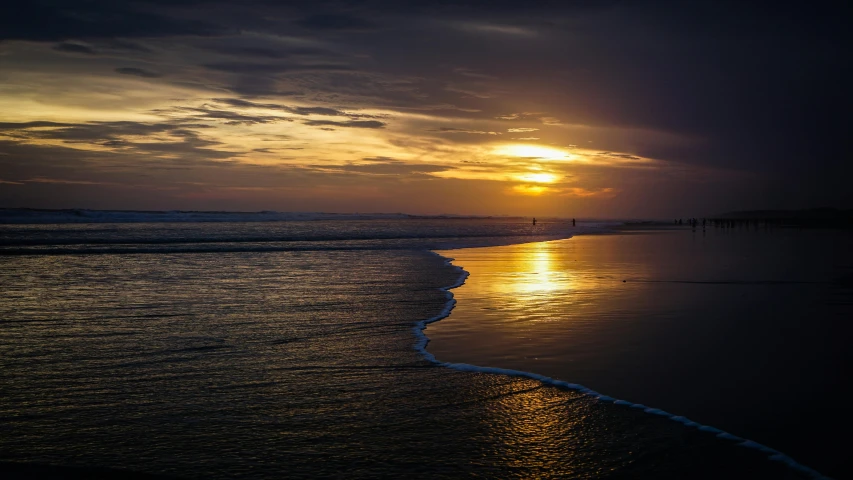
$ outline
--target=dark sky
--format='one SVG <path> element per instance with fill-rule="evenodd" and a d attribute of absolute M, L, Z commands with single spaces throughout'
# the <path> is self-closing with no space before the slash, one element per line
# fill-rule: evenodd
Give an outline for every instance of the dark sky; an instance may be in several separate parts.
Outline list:
<path fill-rule="evenodd" d="M 702 216 L 734 209 L 853 207 L 846 140 L 850 130 L 850 2 L 758 3 L 747 2 L 439 1 L 238 1 L 29 1 L 0 14 L 0 207 L 356 211 L 630 217 Z"/>

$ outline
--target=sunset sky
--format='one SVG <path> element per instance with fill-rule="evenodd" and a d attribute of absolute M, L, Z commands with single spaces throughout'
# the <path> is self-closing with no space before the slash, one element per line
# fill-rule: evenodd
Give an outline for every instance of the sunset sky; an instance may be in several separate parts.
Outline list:
<path fill-rule="evenodd" d="M 29 1 L 0 15 L 0 207 L 442 213 L 596 217 L 647 217 L 704 216 L 736 209 L 853 207 L 847 140 L 850 130 L 850 7 L 841 2 L 759 7 L 734 2 L 452 1 L 141 1 Z"/>

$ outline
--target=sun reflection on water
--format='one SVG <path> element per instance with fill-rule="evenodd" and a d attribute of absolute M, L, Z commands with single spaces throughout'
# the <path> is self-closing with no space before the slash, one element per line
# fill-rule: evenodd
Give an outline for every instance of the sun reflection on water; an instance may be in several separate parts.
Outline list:
<path fill-rule="evenodd" d="M 449 320 L 430 328 L 437 339 L 446 332 L 450 336 L 476 329 L 484 337 L 465 341 L 469 352 L 480 348 L 502 354 L 531 342 L 542 335 L 560 337 L 568 335 L 575 341 L 607 322 L 614 312 L 621 312 L 646 302 L 642 294 L 644 284 L 624 283 L 625 278 L 643 278 L 648 276 L 647 267 L 644 263 L 628 264 L 621 260 L 621 242 L 615 237 L 580 236 L 570 239 L 479 249 L 467 249 L 446 252 L 446 256 L 456 258 L 453 263 L 471 273 L 465 283 L 453 292 L 458 302 Z M 437 352 L 441 341 L 434 341 L 430 348 Z M 538 353 L 532 350 L 525 357 L 539 357 Z"/>
<path fill-rule="evenodd" d="M 491 281 L 467 285 L 467 290 L 477 290 L 480 295 L 497 296 L 507 299 L 513 299 L 515 304 L 534 301 L 543 301 L 554 294 L 561 293 L 569 293 L 577 288 L 579 280 L 573 271 L 559 264 L 558 257 L 559 253 L 554 251 L 555 245 L 549 241 L 524 245 L 507 252 L 509 256 L 500 260 L 500 269 L 495 269 L 496 265 L 490 265 L 490 262 L 479 262 L 470 268 L 479 276 L 500 276 Z"/>
<path fill-rule="evenodd" d="M 557 292 L 563 290 L 570 290 L 572 285 L 572 277 L 570 272 L 558 270 L 554 263 L 551 248 L 547 243 L 536 243 L 531 245 L 529 250 L 516 253 L 517 258 L 515 260 L 519 267 L 513 281 L 501 284 L 509 295 L 532 295 Z"/>

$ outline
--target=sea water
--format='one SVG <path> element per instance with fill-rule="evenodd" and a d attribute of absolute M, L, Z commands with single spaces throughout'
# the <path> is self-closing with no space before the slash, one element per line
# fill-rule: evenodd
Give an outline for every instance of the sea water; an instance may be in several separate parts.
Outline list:
<path fill-rule="evenodd" d="M 441 360 L 536 373 L 576 384 L 614 398 L 646 406 L 659 413 L 707 425 L 778 450 L 826 474 L 845 479 L 853 475 L 845 456 L 847 442 L 841 441 L 853 425 L 847 394 L 853 358 L 849 344 L 853 328 L 853 233 L 846 231 L 753 228 L 735 229 L 684 229 L 640 232 L 633 230 L 606 236 L 578 236 L 565 240 L 490 248 L 442 251 L 470 273 L 467 283 L 454 291 L 458 304 L 451 317 L 428 328 L 429 352 Z"/>
<path fill-rule="evenodd" d="M 396 477 L 711 478 L 809 478 L 818 474 L 797 464 L 768 460 L 767 452 L 575 389 L 553 386 L 530 377 L 456 370 L 430 360 L 419 327 L 446 314 L 453 303 L 444 287 L 460 283 L 465 274 L 427 249 L 546 240 L 602 228 L 504 220 L 386 219 L 199 223 L 104 223 L 3 225 L 0 234 L 0 471 L 15 472 L 42 465 L 104 469 L 107 477 L 115 469 L 186 478 Z"/>

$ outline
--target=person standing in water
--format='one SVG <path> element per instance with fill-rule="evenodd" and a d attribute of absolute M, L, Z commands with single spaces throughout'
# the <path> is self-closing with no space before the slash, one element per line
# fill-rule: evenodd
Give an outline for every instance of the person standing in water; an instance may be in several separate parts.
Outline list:
<path fill-rule="evenodd" d="M 537 222 L 536 223 L 536 218 L 534 217 L 532 221 L 532 224 L 535 226 Z"/>
<path fill-rule="evenodd" d="M 572 220 L 572 226 L 574 227 L 576 224 L 576 222 L 574 218 Z"/>

